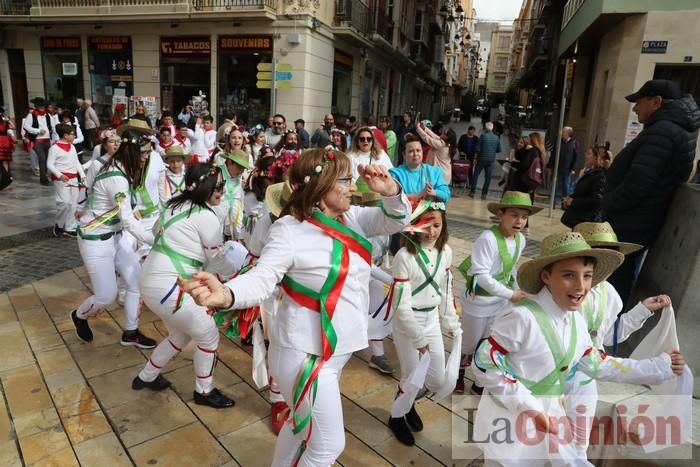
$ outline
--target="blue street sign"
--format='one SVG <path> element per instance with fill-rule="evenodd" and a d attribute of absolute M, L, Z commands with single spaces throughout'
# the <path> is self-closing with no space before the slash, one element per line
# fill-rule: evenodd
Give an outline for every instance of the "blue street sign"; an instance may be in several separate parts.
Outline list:
<path fill-rule="evenodd" d="M 288 81 L 292 79 L 292 72 L 278 71 L 276 71 L 276 80 L 279 81 Z"/>

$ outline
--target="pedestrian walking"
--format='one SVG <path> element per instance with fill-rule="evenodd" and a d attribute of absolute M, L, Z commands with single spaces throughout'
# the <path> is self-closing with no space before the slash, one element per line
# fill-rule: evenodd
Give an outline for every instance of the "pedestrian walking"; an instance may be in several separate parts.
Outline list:
<path fill-rule="evenodd" d="M 471 183 L 469 196 L 474 199 L 478 179 L 483 170 L 485 178 L 482 187 L 481 196 L 481 200 L 486 199 L 491 181 L 492 171 L 496 156 L 501 150 L 500 138 L 493 133 L 493 123 L 487 122 L 484 127 L 484 131 L 480 137 L 477 146 L 475 157 L 475 168 Z"/>
<path fill-rule="evenodd" d="M 34 108 L 23 120 L 23 129 L 26 133 L 26 137 L 31 144 L 37 156 L 39 169 L 40 185 L 49 186 L 50 184 L 46 165 L 52 129 L 51 119 L 49 115 L 46 111 L 46 107 L 48 103 L 43 97 L 38 97 L 32 100 Z"/>

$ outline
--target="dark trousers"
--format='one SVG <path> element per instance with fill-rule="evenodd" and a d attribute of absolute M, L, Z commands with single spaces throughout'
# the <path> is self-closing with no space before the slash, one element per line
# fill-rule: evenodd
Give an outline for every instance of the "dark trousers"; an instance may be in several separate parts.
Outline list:
<path fill-rule="evenodd" d="M 622 300 L 624 312 L 628 311 L 627 305 L 630 299 L 630 295 L 633 289 L 647 251 L 648 251 L 648 246 L 638 251 L 627 255 L 626 254 L 624 263 L 616 270 L 613 273 L 608 280 L 615 288 Z"/>
<path fill-rule="evenodd" d="M 485 175 L 485 179 L 482 188 L 482 196 L 486 196 L 488 193 L 492 175 L 493 166 L 493 162 L 488 162 L 483 164 L 477 161 L 477 163 L 474 169 L 474 173 L 471 182 L 470 193 L 474 194 L 476 190 L 477 183 L 479 176 L 483 170 Z"/>
<path fill-rule="evenodd" d="M 44 142 L 36 142 L 34 149 L 37 155 L 40 173 L 40 182 L 48 181 L 47 157 L 50 146 L 50 141 Z"/>
<path fill-rule="evenodd" d="M 95 142 L 96 128 L 92 128 L 94 129 L 86 129 L 85 132 L 83 145 L 85 149 L 87 149 L 91 151 L 94 147 Z"/>

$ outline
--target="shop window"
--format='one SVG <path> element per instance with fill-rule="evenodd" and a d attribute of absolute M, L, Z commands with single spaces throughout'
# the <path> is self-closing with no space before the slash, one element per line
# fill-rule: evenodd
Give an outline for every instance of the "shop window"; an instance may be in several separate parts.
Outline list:
<path fill-rule="evenodd" d="M 42 64 L 46 98 L 51 102 L 63 104 L 71 104 L 78 98 L 84 97 L 83 92 L 81 45 L 79 37 L 43 37 L 41 41 L 42 51 Z"/>

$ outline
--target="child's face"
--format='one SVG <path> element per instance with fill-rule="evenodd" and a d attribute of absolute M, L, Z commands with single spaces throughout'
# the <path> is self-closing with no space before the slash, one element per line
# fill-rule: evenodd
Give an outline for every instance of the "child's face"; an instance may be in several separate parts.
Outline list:
<path fill-rule="evenodd" d="M 165 126 L 172 126 L 173 124 L 173 118 L 168 116 L 164 118 L 162 124 Z"/>
<path fill-rule="evenodd" d="M 265 142 L 265 136 L 264 132 L 260 131 L 256 136 L 255 138 L 255 142 L 260 145 L 263 145 Z"/>
<path fill-rule="evenodd" d="M 205 120 L 203 123 L 203 128 L 207 131 L 211 130 L 213 126 L 213 124 L 211 121 Z"/>
<path fill-rule="evenodd" d="M 229 143 L 232 148 L 241 148 L 243 144 L 243 136 L 241 132 L 237 130 L 232 130 L 229 136 Z"/>
<path fill-rule="evenodd" d="M 75 133 L 71 133 L 73 132 L 64 134 L 63 138 L 66 142 L 71 143 L 74 141 L 75 137 Z"/>
<path fill-rule="evenodd" d="M 185 138 L 188 136 L 187 127 L 183 127 L 179 129 L 178 130 L 179 134 L 181 138 Z"/>
<path fill-rule="evenodd" d="M 338 147 L 342 144 L 342 138 L 344 137 L 341 133 L 335 132 L 331 134 L 331 140 L 332 144 Z"/>
<path fill-rule="evenodd" d="M 285 138 L 285 144 L 288 146 L 292 147 L 297 145 L 297 135 L 294 133 L 288 133 Z"/>
<path fill-rule="evenodd" d="M 226 166 L 230 176 L 232 177 L 236 177 L 240 176 L 243 172 L 244 170 L 245 169 L 234 162 L 228 159 L 226 161 Z"/>
<path fill-rule="evenodd" d="M 541 274 L 541 278 L 553 296 L 555 303 L 565 310 L 579 310 L 584 299 L 591 288 L 592 284 L 594 265 L 590 259 L 586 265 L 583 257 L 577 257 L 559 261 L 554 263 L 550 266 L 551 271 L 546 270 L 542 270 Z"/>
<path fill-rule="evenodd" d="M 418 222 L 427 221 L 422 227 L 424 233 L 420 234 L 422 243 L 433 244 L 436 242 L 440 235 L 443 227 L 442 216 L 440 212 L 436 211 L 427 211 L 419 217 Z"/>
<path fill-rule="evenodd" d="M 510 237 L 514 236 L 516 232 L 521 232 L 526 226 L 529 215 L 529 211 L 524 209 L 516 208 L 508 208 L 504 210 L 499 210 L 497 217 L 499 218 L 502 231 L 506 237 Z"/>
<path fill-rule="evenodd" d="M 184 159 L 181 157 L 169 157 L 168 160 L 168 166 L 173 173 L 180 173 L 182 168 L 184 164 Z"/>
<path fill-rule="evenodd" d="M 160 133 L 160 140 L 164 143 L 170 143 L 172 140 L 172 136 L 170 132 L 171 131 L 164 131 Z"/>

